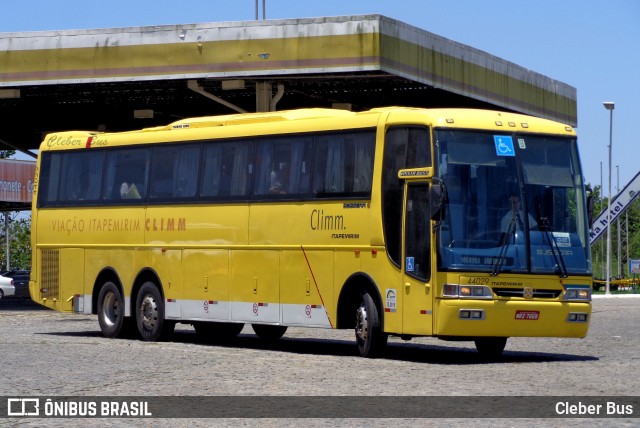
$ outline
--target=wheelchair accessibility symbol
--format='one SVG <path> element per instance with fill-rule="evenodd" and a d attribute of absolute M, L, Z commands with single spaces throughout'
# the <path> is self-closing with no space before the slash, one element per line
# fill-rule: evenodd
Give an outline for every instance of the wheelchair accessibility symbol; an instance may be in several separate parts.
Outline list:
<path fill-rule="evenodd" d="M 406 271 L 409 272 L 413 272 L 414 270 L 414 257 L 406 257 Z"/>
<path fill-rule="evenodd" d="M 512 136 L 508 136 L 494 135 L 494 142 L 496 150 L 496 154 L 499 156 L 515 156 L 515 153 Z"/>

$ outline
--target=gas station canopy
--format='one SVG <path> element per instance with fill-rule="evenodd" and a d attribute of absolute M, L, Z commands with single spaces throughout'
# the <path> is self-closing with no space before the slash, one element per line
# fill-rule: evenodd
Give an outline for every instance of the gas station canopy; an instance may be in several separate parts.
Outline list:
<path fill-rule="evenodd" d="M 46 132 L 72 129 L 119 131 L 166 124 L 185 117 L 222 114 L 238 111 L 263 111 L 310 107 L 348 108 L 355 111 L 388 105 L 427 107 L 475 107 L 514 111 L 552 119 L 576 126 L 577 117 L 575 88 L 487 53 L 381 15 L 364 15 L 320 18 L 208 23 L 181 25 L 39 32 L 0 33 L 0 115 L 3 125 L 0 131 L 0 149 L 36 150 Z"/>

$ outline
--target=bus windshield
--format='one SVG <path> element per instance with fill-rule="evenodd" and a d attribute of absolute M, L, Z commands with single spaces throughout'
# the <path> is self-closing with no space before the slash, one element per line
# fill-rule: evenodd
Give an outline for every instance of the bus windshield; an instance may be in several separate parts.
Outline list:
<path fill-rule="evenodd" d="M 575 138 L 542 135 L 451 130 L 435 130 L 438 176 L 444 181 L 448 199 L 443 220 L 439 228 L 438 251 L 440 269 L 486 272 L 496 275 L 507 272 L 567 275 L 589 275 L 591 270 L 586 209 L 584 202 L 584 190 Z"/>

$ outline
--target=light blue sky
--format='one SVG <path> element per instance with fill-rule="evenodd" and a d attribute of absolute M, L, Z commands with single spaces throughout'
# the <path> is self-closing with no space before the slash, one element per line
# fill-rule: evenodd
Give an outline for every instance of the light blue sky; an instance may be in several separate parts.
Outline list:
<path fill-rule="evenodd" d="M 578 95 L 578 131 L 586 180 L 595 186 L 600 184 L 602 168 L 606 196 L 609 134 L 609 114 L 602 105 L 602 101 L 614 101 L 616 105 L 613 117 L 613 193 L 616 187 L 616 164 L 620 167 L 620 188 L 640 170 L 639 137 L 633 126 L 640 125 L 640 64 L 640 1 L 633 0 L 383 0 L 266 0 L 266 19 L 297 18 L 379 13 L 487 52 L 576 87 Z M 255 19 L 255 0 L 187 0 L 177 1 L 155 0 L 22 0 L 0 0 L 0 32 L 76 29 L 248 20 Z"/>

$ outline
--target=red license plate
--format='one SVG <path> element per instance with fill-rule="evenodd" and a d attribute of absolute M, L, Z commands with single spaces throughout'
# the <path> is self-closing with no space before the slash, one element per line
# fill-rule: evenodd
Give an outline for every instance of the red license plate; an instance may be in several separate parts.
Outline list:
<path fill-rule="evenodd" d="M 515 314 L 515 319 L 518 320 L 538 320 L 539 318 L 540 312 L 538 311 L 529 311 L 518 310 Z"/>

